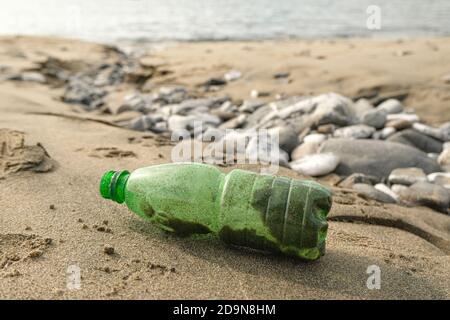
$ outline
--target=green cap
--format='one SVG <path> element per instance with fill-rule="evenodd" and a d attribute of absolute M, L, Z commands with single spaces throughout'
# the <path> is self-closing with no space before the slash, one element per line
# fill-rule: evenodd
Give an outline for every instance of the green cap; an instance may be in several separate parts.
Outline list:
<path fill-rule="evenodd" d="M 118 203 L 123 203 L 125 200 L 125 187 L 130 174 L 127 170 L 121 171 L 112 171 L 112 170 L 105 173 L 102 177 L 100 183 L 100 193 L 102 197 L 106 199 L 110 199 Z"/>

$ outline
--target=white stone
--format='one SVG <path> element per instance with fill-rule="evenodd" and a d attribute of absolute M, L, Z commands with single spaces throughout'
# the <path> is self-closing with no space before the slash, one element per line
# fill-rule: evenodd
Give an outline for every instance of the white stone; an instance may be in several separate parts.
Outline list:
<path fill-rule="evenodd" d="M 320 144 L 327 139 L 327 135 L 318 133 L 314 133 L 312 134 L 307 135 L 303 138 L 303 142 L 306 143 L 315 143 Z"/>
<path fill-rule="evenodd" d="M 362 124 L 358 124 L 360 125 L 355 125 L 344 127 L 338 129 L 333 133 L 334 137 L 342 138 L 357 139 L 363 139 L 371 137 L 374 132 L 375 132 L 375 128 Z"/>
<path fill-rule="evenodd" d="M 242 73 L 240 71 L 236 70 L 231 70 L 224 75 L 224 79 L 228 82 L 234 81 L 239 79 L 240 77 L 241 79 Z"/>
<path fill-rule="evenodd" d="M 339 163 L 339 158 L 332 153 L 324 153 L 320 154 L 309 155 L 304 157 L 298 160 L 294 161 L 289 164 L 292 169 L 302 174 L 310 176 L 320 176 L 325 175 L 334 171 Z"/>
<path fill-rule="evenodd" d="M 403 107 L 402 103 L 399 100 L 395 99 L 389 99 L 378 105 L 376 109 L 385 111 L 388 114 L 394 114 L 402 112 L 404 108 Z"/>
<path fill-rule="evenodd" d="M 379 183 L 374 186 L 378 191 L 379 191 L 384 193 L 388 195 L 397 201 L 398 199 L 398 195 L 394 192 L 386 185 L 382 183 Z"/>
<path fill-rule="evenodd" d="M 387 117 L 387 121 L 396 120 L 402 120 L 407 121 L 413 123 L 420 121 L 420 118 L 415 114 L 400 113 L 398 114 L 388 114 Z"/>
<path fill-rule="evenodd" d="M 414 123 L 412 126 L 413 129 L 419 132 L 437 139 L 442 141 L 446 141 L 450 138 L 448 134 L 442 130 L 420 123 Z"/>

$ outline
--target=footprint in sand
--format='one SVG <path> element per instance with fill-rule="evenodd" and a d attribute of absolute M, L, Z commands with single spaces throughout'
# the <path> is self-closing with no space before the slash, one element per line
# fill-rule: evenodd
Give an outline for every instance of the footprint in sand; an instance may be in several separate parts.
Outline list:
<path fill-rule="evenodd" d="M 53 239 L 47 238 L 45 239 L 37 235 L 13 234 L 0 234 L 0 277 L 17 276 L 21 274 L 14 268 L 15 265 L 28 260 L 33 261 L 42 256 L 51 244 Z"/>
<path fill-rule="evenodd" d="M 29 170 L 36 172 L 47 172 L 53 169 L 56 163 L 53 159 L 51 159 L 47 152 L 41 144 L 38 144 L 34 146 L 26 146 L 23 132 L 6 129 L 0 129 L 0 178 L 3 178 L 12 173 Z"/>
<path fill-rule="evenodd" d="M 123 150 L 121 150 L 115 147 L 101 147 L 93 149 L 90 153 L 89 151 L 88 156 L 92 157 L 101 158 L 126 158 L 131 157 L 136 158 L 137 156 L 133 151 Z"/>

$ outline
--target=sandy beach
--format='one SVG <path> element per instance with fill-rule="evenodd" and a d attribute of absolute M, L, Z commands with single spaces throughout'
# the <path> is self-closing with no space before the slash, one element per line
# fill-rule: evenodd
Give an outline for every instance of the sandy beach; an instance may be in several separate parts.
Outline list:
<path fill-rule="evenodd" d="M 382 299 L 450 299 L 450 216 L 425 207 L 411 207 L 382 203 L 362 197 L 356 191 L 335 186 L 332 175 L 318 180 L 333 189 L 334 202 L 329 217 L 329 231 L 326 255 L 316 262 L 306 263 L 289 258 L 258 253 L 229 247 L 211 235 L 183 238 L 167 234 L 141 219 L 122 205 L 101 199 L 98 190 L 99 180 L 105 171 L 137 168 L 171 161 L 172 142 L 165 137 L 152 132 L 133 131 L 119 126 L 121 122 L 135 118 L 138 111 L 115 112 L 126 95 L 136 89 L 136 84 L 122 83 L 107 97 L 108 107 L 88 112 L 80 106 L 61 101 L 63 89 L 58 83 L 2 80 L 0 84 L 0 208 L 0 299 Z M 123 45 L 125 51 L 131 48 L 140 54 L 140 62 L 153 70 L 151 81 L 139 84 L 141 90 L 152 91 L 167 85 L 183 85 L 200 97 L 227 95 L 236 101 L 248 99 L 252 90 L 267 92 L 262 101 L 274 101 L 277 95 L 312 95 L 335 92 L 354 99 L 361 96 L 384 97 L 401 97 L 405 105 L 414 109 L 425 123 L 438 125 L 450 120 L 450 84 L 442 78 L 450 74 L 450 37 L 394 40 L 371 40 L 365 39 L 174 43 L 151 45 Z M 0 37 L 0 75 L 36 70 L 51 56 L 74 70 L 97 64 L 116 61 L 120 52 L 113 47 L 74 40 L 25 37 Z M 230 70 L 240 70 L 242 78 L 223 87 L 205 92 L 201 85 L 210 79 L 219 77 Z M 382 288 L 373 291 L 367 288 L 367 268 L 372 265 L 380 266 Z M 78 266 L 81 273 L 81 288 L 73 291 L 67 286 L 69 266 Z M 307 178 L 287 168 L 281 168 L 278 174 L 298 178 Z M 289 78 L 275 79 L 274 74 L 289 72 Z M 114 254 L 105 253 L 105 246 L 114 248 Z M 237 165 L 219 168 L 229 172 Z M 14 165 L 24 169 L 15 172 Z M 252 171 L 258 167 L 243 166 Z"/>

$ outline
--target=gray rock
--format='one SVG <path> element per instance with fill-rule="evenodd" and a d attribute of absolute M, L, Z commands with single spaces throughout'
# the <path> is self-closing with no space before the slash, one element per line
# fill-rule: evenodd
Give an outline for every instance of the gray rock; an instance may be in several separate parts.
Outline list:
<path fill-rule="evenodd" d="M 414 123 L 412 126 L 413 129 L 424 134 L 436 139 L 440 140 L 444 142 L 450 140 L 450 134 L 446 130 L 442 130 L 439 128 L 434 128 L 421 123 Z"/>
<path fill-rule="evenodd" d="M 361 98 L 356 101 L 354 105 L 354 112 L 357 117 L 357 118 L 361 119 L 365 113 L 376 110 L 374 108 L 374 107 L 370 101 L 364 98 Z"/>
<path fill-rule="evenodd" d="M 405 202 L 414 205 L 420 205 L 429 207 L 436 210 L 447 214 L 450 202 L 450 195 L 448 191 L 444 188 L 438 185 L 433 184 L 426 182 L 417 182 L 405 190 L 400 193 L 400 198 Z"/>
<path fill-rule="evenodd" d="M 224 129 L 209 127 L 202 133 L 196 137 L 198 141 L 199 140 L 205 142 L 212 142 L 219 141 L 225 136 L 226 132 Z"/>
<path fill-rule="evenodd" d="M 404 191 L 408 189 L 408 186 L 398 184 L 394 184 L 392 185 L 391 186 L 391 190 L 396 194 L 398 199 L 400 199 L 400 194 Z"/>
<path fill-rule="evenodd" d="M 375 128 L 362 124 L 358 124 L 360 125 L 354 125 L 340 128 L 334 131 L 334 132 L 333 136 L 338 138 L 359 139 L 363 139 L 371 137 L 374 132 L 375 132 Z"/>
<path fill-rule="evenodd" d="M 383 128 L 386 122 L 387 116 L 387 115 L 386 111 L 377 109 L 372 110 L 368 111 L 362 115 L 361 121 L 362 123 L 374 128 L 378 129 Z"/>
<path fill-rule="evenodd" d="M 92 82 L 91 78 L 80 76 L 71 77 L 63 95 L 63 101 L 67 103 L 80 104 L 87 110 L 93 110 L 104 104 L 103 98 L 107 95 L 107 91 L 103 89 L 95 87 Z"/>
<path fill-rule="evenodd" d="M 190 99 L 186 100 L 179 104 L 175 105 L 172 106 L 172 113 L 175 114 L 183 115 L 187 115 L 191 113 L 203 113 L 208 112 L 214 103 L 214 99 L 205 98 L 203 99 Z"/>
<path fill-rule="evenodd" d="M 371 185 L 375 184 L 379 182 L 379 178 L 374 176 L 365 175 L 360 173 L 354 173 L 349 176 L 339 183 L 339 186 L 343 188 L 349 188 L 349 189 L 353 188 L 353 185 L 358 183 L 361 184 L 367 184 Z"/>
<path fill-rule="evenodd" d="M 316 176 L 322 176 L 333 172 L 339 163 L 339 158 L 335 155 L 331 153 L 324 153 L 320 154 L 310 155 L 304 157 L 300 159 L 289 163 L 290 166 L 293 170 L 302 174 L 315 177 Z"/>
<path fill-rule="evenodd" d="M 400 143 L 414 147 L 424 152 L 429 153 L 440 153 L 442 149 L 442 142 L 438 140 L 423 134 L 411 129 L 407 129 L 396 133 L 389 137 L 387 141 Z"/>
<path fill-rule="evenodd" d="M 422 169 L 418 168 L 397 168 L 399 169 L 394 169 L 389 176 L 389 182 L 392 184 L 399 184 L 408 186 L 414 184 L 414 183 L 422 181 L 422 182 L 427 180 L 426 176 Z"/>
<path fill-rule="evenodd" d="M 325 124 L 334 124 L 344 126 L 356 123 L 357 121 L 354 111 L 353 102 L 349 99 L 334 93 L 330 93 L 313 97 L 304 98 L 298 97 L 270 104 L 257 110 L 258 114 L 249 116 L 248 127 L 256 126 L 260 128 L 269 128 L 281 123 L 289 123 L 293 125 L 298 133 L 307 128 L 319 126 Z M 298 100 L 292 104 L 288 104 L 293 100 L 294 101 Z"/>
<path fill-rule="evenodd" d="M 145 114 L 146 113 L 150 112 L 152 109 L 152 98 L 148 95 L 143 95 L 139 93 L 132 93 L 134 94 L 127 95 L 124 99 L 124 101 L 122 105 L 117 109 L 116 113 L 121 113 L 127 111 L 137 111 Z"/>
<path fill-rule="evenodd" d="M 240 114 L 240 115 L 229 120 L 223 123 L 218 127 L 221 129 L 234 129 L 239 128 L 245 123 L 247 116 L 246 114 Z"/>
<path fill-rule="evenodd" d="M 393 99 L 389 99 L 385 101 L 378 105 L 376 109 L 385 111 L 388 114 L 392 114 L 401 113 L 403 110 L 404 109 L 402 104 L 399 100 Z"/>
<path fill-rule="evenodd" d="M 379 183 L 375 185 L 374 188 L 381 192 L 382 192 L 391 197 L 391 198 L 396 200 L 396 202 L 398 201 L 399 197 L 396 193 L 391 190 L 386 184 L 382 183 Z"/>
<path fill-rule="evenodd" d="M 288 166 L 289 159 L 289 155 L 283 150 L 279 148 L 279 146 L 274 143 L 269 139 L 263 138 L 259 136 L 255 136 L 250 139 L 246 149 L 247 155 L 257 155 L 258 163 L 265 164 L 279 164 L 286 167 Z"/>
<path fill-rule="evenodd" d="M 427 176 L 428 181 L 436 184 L 442 186 L 447 189 L 450 190 L 450 172 L 442 173 L 444 172 L 438 172 L 436 173 L 432 173 Z"/>
<path fill-rule="evenodd" d="M 168 127 L 170 131 L 174 131 L 183 130 L 193 131 L 197 126 L 197 128 L 202 127 L 201 131 L 205 130 L 209 127 L 216 127 L 222 121 L 216 116 L 208 114 L 204 114 L 202 115 L 191 115 L 187 116 L 175 115 L 170 116 L 168 120 Z"/>
<path fill-rule="evenodd" d="M 188 94 L 187 89 L 181 86 L 164 86 L 160 88 L 159 89 L 158 93 L 155 97 L 155 101 L 161 101 L 167 104 L 178 104 L 182 102 L 188 98 Z"/>
<path fill-rule="evenodd" d="M 285 125 L 287 126 L 284 126 L 272 128 L 268 130 L 269 134 L 278 134 L 280 148 L 288 153 L 290 153 L 299 143 L 298 136 L 295 132 L 295 130 L 289 125 Z"/>
<path fill-rule="evenodd" d="M 266 103 L 260 100 L 256 100 L 252 99 L 254 100 L 245 100 L 241 106 L 239 107 L 239 111 L 242 112 L 247 112 L 252 113 L 258 109 L 266 104 Z"/>
<path fill-rule="evenodd" d="M 447 172 L 450 172 L 450 149 L 446 149 L 439 155 L 438 160 L 438 162 L 443 170 Z"/>
<path fill-rule="evenodd" d="M 371 185 L 359 183 L 357 183 L 353 185 L 353 189 L 359 193 L 357 194 L 359 194 L 367 198 L 373 199 L 380 202 L 387 203 L 396 203 L 396 200 L 387 194 L 378 190 L 374 187 Z"/>
<path fill-rule="evenodd" d="M 424 153 L 412 147 L 397 143 L 375 140 L 330 139 L 323 143 L 319 152 L 324 153 L 334 152 L 340 159 L 340 163 L 335 172 L 342 175 L 349 175 L 353 173 L 361 173 L 375 176 L 379 178 L 387 177 L 395 168 L 410 167 L 416 167 L 421 168 L 427 173 L 440 171 L 440 167 L 435 160 L 431 159 Z"/>

